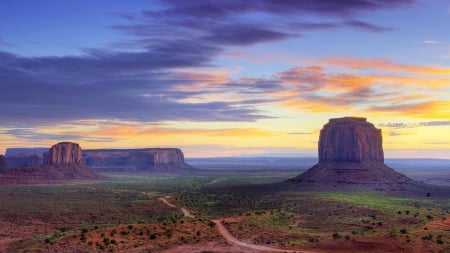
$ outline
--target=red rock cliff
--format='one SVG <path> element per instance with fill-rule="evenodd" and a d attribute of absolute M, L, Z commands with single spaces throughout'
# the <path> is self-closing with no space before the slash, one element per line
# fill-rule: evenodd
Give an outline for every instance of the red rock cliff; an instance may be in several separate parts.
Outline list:
<path fill-rule="evenodd" d="M 366 118 L 349 117 L 330 119 L 320 132 L 319 143 L 319 162 L 363 162 L 367 161 L 374 162 L 384 162 L 384 156 L 382 146 L 382 137 L 381 130 L 374 127 L 374 125 L 366 121 Z"/>
<path fill-rule="evenodd" d="M 82 165 L 82 152 L 81 148 L 79 144 L 68 142 L 62 142 L 52 146 L 48 152 L 48 153 L 44 154 L 44 164 L 51 165 Z"/>
<path fill-rule="evenodd" d="M 384 157 L 382 147 L 382 141 L 381 130 L 375 128 L 373 124 L 367 122 L 365 118 L 349 117 L 330 119 L 320 132 L 319 141 L 319 162 L 308 170 L 296 177 L 288 180 L 288 182 L 295 183 L 300 186 L 305 187 L 311 187 L 314 189 L 369 189 L 373 190 L 391 192 L 411 190 L 417 190 L 417 183 L 387 166 L 383 163 Z"/>
<path fill-rule="evenodd" d="M 183 153 L 180 149 L 174 148 L 148 148 L 146 149 L 108 149 L 86 150 L 83 151 L 83 156 L 84 164 L 98 171 L 177 171 L 181 170 L 192 169 L 192 167 L 185 163 Z"/>

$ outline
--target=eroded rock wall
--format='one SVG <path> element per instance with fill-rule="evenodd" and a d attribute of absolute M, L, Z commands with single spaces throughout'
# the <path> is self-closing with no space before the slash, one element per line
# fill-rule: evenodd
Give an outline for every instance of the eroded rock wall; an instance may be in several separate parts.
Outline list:
<path fill-rule="evenodd" d="M 0 168 L 4 168 L 6 165 L 6 157 L 2 155 L 0 155 Z"/>
<path fill-rule="evenodd" d="M 319 142 L 319 162 L 384 162 L 384 156 L 382 146 L 382 135 L 381 130 L 376 128 L 364 118 L 348 117 L 332 119 L 323 127 L 320 133 Z"/>
<path fill-rule="evenodd" d="M 183 154 L 181 150 L 176 148 L 150 148 L 146 149 L 109 149 L 87 150 L 83 151 L 83 158 L 85 165 L 99 171 L 164 171 L 169 170 L 173 171 L 193 168 L 185 163 Z"/>
<path fill-rule="evenodd" d="M 79 144 L 68 142 L 62 142 L 52 146 L 47 153 L 44 154 L 44 164 L 49 165 L 82 165 L 82 152 L 81 148 Z"/>

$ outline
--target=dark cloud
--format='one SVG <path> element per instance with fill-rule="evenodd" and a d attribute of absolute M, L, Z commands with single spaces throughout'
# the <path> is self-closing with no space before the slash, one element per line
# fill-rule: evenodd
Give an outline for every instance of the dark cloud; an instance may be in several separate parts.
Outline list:
<path fill-rule="evenodd" d="M 256 12 L 265 12 L 278 15 L 301 14 L 346 16 L 359 14 L 361 12 L 400 7 L 410 5 L 416 1 L 410 0 L 395 0 L 391 1 L 383 0 L 323 0 L 319 1 L 315 0 L 286 0 L 282 1 L 274 0 L 249 0 L 245 1 L 237 0 L 222 1 L 206 0 L 193 1 L 173 0 L 164 0 L 160 2 L 167 4 L 168 8 L 160 12 L 161 15 L 179 15 L 199 17 L 218 18 L 222 18 L 235 15 L 239 13 Z"/>
<path fill-rule="evenodd" d="M 119 13 L 115 14 L 131 23 L 112 26 L 111 27 L 141 38 L 134 41 L 143 45 L 157 39 L 191 38 L 196 41 L 206 42 L 224 46 L 248 45 L 300 36 L 304 32 L 320 29 L 331 29 L 353 27 L 372 32 L 382 32 L 392 30 L 392 28 L 379 26 L 366 21 L 354 19 L 354 17 L 362 16 L 365 12 L 406 6 L 412 4 L 414 0 L 397 0 L 393 1 L 371 0 L 326 0 L 322 1 L 310 0 L 297 1 L 293 0 L 282 1 L 266 0 L 254 0 L 242 1 L 238 0 L 224 1 L 205 1 L 162 0 L 162 7 L 158 10 L 144 11 L 140 14 Z M 329 17 L 334 21 L 322 22 L 322 23 L 307 21 L 309 16 L 316 19 L 317 15 Z M 248 14 L 262 14 L 268 16 L 265 18 L 249 17 Z"/>
<path fill-rule="evenodd" d="M 331 30 L 348 27 L 352 27 L 361 30 L 369 32 L 387 32 L 395 29 L 391 27 L 386 27 L 380 26 L 363 21 L 355 20 L 348 20 L 346 21 L 321 23 L 317 23 L 299 22 L 291 23 L 290 26 L 297 30 L 303 31 L 326 30 Z"/>
<path fill-rule="evenodd" d="M 260 42 L 264 42 L 283 39 L 293 35 L 264 28 L 259 27 L 261 26 L 241 25 L 228 25 L 226 26 L 220 27 L 211 32 L 210 35 L 204 37 L 205 40 L 225 45 L 247 45 L 254 44 Z"/>
<path fill-rule="evenodd" d="M 343 26 L 339 23 L 331 23 L 333 22 L 323 23 L 307 22 L 301 21 L 303 22 L 299 22 L 291 23 L 290 26 L 297 30 L 307 31 L 314 30 L 325 30 L 334 29 L 342 27 Z"/>
<path fill-rule="evenodd" d="M 357 28 L 359 29 L 368 31 L 373 32 L 383 32 L 395 30 L 393 28 L 389 27 L 384 27 L 372 24 L 363 21 L 353 20 L 349 20 L 351 21 L 346 21 L 344 24 L 348 26 Z"/>
<path fill-rule="evenodd" d="M 183 120 L 224 121 L 251 121 L 265 117 L 249 103 L 245 108 L 239 107 L 232 103 L 222 102 L 188 103 L 179 102 L 179 100 L 188 98 L 196 93 L 177 91 L 174 87 L 185 82 L 176 78 L 169 69 L 173 67 L 191 67 L 195 64 L 199 65 L 207 63 L 213 50 L 206 50 L 202 52 L 198 47 L 186 46 L 186 52 L 182 52 L 172 44 L 168 44 L 149 51 L 138 53 L 112 53 L 100 51 L 92 52 L 85 56 L 51 57 L 42 57 L 26 58 L 7 53 L 0 53 L 3 60 L 0 64 L 0 77 L 2 81 L 2 99 L 0 103 L 1 124 L 23 124 L 35 122 L 58 122 L 68 120 L 103 118 L 144 121 Z M 178 49 L 180 54 L 171 54 Z M 202 53 L 204 61 L 196 59 L 202 58 Z"/>

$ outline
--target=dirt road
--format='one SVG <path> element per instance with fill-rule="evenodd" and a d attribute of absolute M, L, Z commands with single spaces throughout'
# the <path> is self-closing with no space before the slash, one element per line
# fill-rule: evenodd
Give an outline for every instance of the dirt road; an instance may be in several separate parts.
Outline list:
<path fill-rule="evenodd" d="M 170 197 L 172 196 L 164 196 L 166 197 L 162 197 L 158 198 L 159 200 L 168 206 L 172 208 L 176 208 L 177 206 L 169 202 L 168 199 L 172 198 Z M 180 208 L 184 216 L 191 218 L 195 218 L 195 216 L 187 209 L 183 207 Z"/>
<path fill-rule="evenodd" d="M 176 206 L 168 201 L 169 198 L 172 198 L 169 196 L 164 196 L 166 197 L 162 197 L 158 198 L 159 200 L 168 206 L 172 208 L 176 208 Z"/>
<path fill-rule="evenodd" d="M 237 246 L 248 249 L 253 250 L 260 252 L 269 252 L 304 253 L 316 253 L 318 252 L 306 251 L 299 251 L 279 249 L 261 245 L 254 244 L 243 242 L 239 240 L 232 236 L 222 223 L 222 220 L 216 219 L 211 221 L 216 224 L 216 227 L 220 234 L 229 242 Z M 177 206 L 173 204 L 168 201 L 172 196 L 166 196 L 158 198 L 163 203 L 172 208 L 176 208 Z M 181 206 L 181 210 L 186 217 L 195 218 L 195 216 L 187 209 Z"/>
<path fill-rule="evenodd" d="M 248 243 L 240 241 L 230 234 L 229 232 L 222 223 L 222 220 L 213 220 L 211 221 L 215 223 L 218 230 L 223 237 L 229 242 L 238 246 L 254 250 L 265 252 L 284 252 L 311 253 L 316 253 L 318 252 L 304 251 L 298 251 L 279 249 L 265 246 Z"/>

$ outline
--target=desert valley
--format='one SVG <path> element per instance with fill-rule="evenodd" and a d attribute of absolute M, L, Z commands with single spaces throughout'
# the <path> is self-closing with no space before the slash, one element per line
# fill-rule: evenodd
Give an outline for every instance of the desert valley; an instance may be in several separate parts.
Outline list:
<path fill-rule="evenodd" d="M 268 253 L 272 252 L 307 253 L 450 253 L 450 25 L 450 4 L 448 0 L 160 0 L 65 0 L 0 0 L 0 253 Z"/>
<path fill-rule="evenodd" d="M 417 168 L 407 166 L 407 161 L 394 160 L 397 166 L 403 166 L 403 175 L 385 165 L 381 140 L 381 132 L 363 118 L 347 118 L 332 119 L 322 129 L 319 142 L 319 161 L 315 166 L 313 158 L 245 158 L 193 159 L 188 165 L 180 149 L 82 150 L 78 144 L 67 142 L 56 144 L 47 150 L 34 148 L 8 150 L 7 157 L 1 157 L 2 167 L 0 174 L 2 204 L 0 210 L 0 252 L 419 252 L 446 252 L 450 250 L 450 206 L 449 161 L 443 161 L 427 176 L 414 174 Z M 430 178 L 446 178 L 432 184 L 423 183 Z"/>

